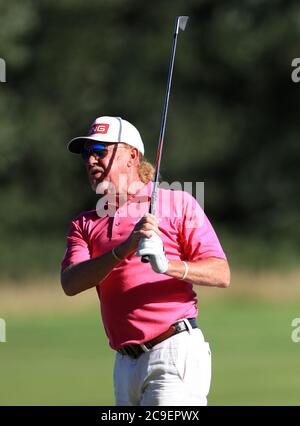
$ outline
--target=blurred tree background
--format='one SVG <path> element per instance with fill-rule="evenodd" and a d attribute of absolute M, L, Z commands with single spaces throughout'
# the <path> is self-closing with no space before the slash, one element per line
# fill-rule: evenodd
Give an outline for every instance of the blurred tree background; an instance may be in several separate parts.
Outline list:
<path fill-rule="evenodd" d="M 205 209 L 220 236 L 229 258 L 238 265 L 272 266 L 297 263 L 299 254 L 300 228 L 298 228 L 300 136 L 300 86 L 291 81 L 291 59 L 300 56 L 300 4 L 295 0 L 246 0 L 242 1 L 196 0 L 181 0 L 144 2 L 136 0 L 62 0 L 55 2 L 48 0 L 0 0 L 0 55 L 6 62 L 7 83 L 0 83 L 0 179 L 1 185 L 0 274 L 17 277 L 25 274 L 56 271 L 64 251 L 65 237 L 71 219 L 81 211 L 95 206 L 95 196 L 89 188 L 84 168 L 79 158 L 68 153 L 65 146 L 68 139 L 85 133 L 93 119 L 100 115 L 115 115 L 124 117 L 136 125 L 142 134 L 148 159 L 154 162 L 160 125 L 172 39 L 175 15 L 190 15 L 187 31 L 179 36 L 166 134 L 162 168 L 163 179 L 170 181 L 205 181 Z"/>

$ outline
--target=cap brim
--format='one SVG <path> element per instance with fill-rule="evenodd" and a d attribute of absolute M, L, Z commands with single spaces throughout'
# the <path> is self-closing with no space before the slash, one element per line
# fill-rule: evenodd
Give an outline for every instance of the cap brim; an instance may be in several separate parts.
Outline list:
<path fill-rule="evenodd" d="M 83 137 L 78 137 L 74 138 L 67 144 L 67 148 L 70 152 L 78 154 L 81 154 L 83 150 L 84 143 L 88 140 L 93 140 L 99 142 L 104 142 L 92 136 L 81 136 Z"/>

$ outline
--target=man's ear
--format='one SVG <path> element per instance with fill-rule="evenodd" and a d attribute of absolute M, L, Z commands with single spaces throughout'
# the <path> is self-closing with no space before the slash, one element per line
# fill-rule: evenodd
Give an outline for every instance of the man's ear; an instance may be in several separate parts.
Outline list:
<path fill-rule="evenodd" d="M 134 159 L 139 158 L 139 152 L 136 148 L 132 148 L 131 151 L 131 158 Z"/>
<path fill-rule="evenodd" d="M 127 164 L 129 165 L 127 166 L 130 166 L 134 164 L 137 164 L 139 159 L 139 152 L 136 148 L 132 148 L 130 154 L 130 159 Z"/>

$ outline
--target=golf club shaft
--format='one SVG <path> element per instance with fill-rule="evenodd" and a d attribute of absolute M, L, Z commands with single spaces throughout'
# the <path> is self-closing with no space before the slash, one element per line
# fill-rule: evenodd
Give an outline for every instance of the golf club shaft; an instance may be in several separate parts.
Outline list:
<path fill-rule="evenodd" d="M 169 102 L 172 80 L 175 57 L 177 42 L 178 33 L 180 28 L 184 31 L 188 18 L 189 17 L 183 16 L 179 16 L 176 18 L 173 39 L 172 51 L 169 65 L 169 69 L 167 83 L 167 87 L 165 96 L 163 112 L 161 125 L 159 139 L 156 162 L 155 169 L 155 175 L 153 185 L 149 210 L 149 213 L 155 215 L 156 208 L 157 188 L 158 190 L 160 168 L 162 152 L 164 140 L 165 131 Z M 149 256 L 142 256 L 142 262 L 146 263 L 150 261 Z"/>

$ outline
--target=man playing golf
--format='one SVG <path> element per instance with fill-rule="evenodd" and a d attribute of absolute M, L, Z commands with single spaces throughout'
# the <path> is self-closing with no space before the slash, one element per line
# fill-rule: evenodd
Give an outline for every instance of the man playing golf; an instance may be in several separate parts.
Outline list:
<path fill-rule="evenodd" d="M 127 121 L 118 117 L 102 116 L 94 121 L 87 136 L 72 139 L 67 146 L 71 152 L 81 154 L 85 163 L 91 187 L 100 197 L 95 210 L 84 212 L 72 221 L 67 240 L 67 249 L 62 263 L 61 282 L 66 294 L 72 296 L 95 286 L 99 297 L 103 323 L 111 348 L 116 351 L 114 375 L 116 405 L 206 405 L 211 376 L 211 360 L 210 349 L 195 321 L 198 314 L 196 296 L 192 286 L 228 287 L 230 280 L 229 266 L 217 237 L 209 221 L 197 202 L 189 193 L 158 188 L 155 217 L 148 213 L 153 184 L 153 167 L 144 160 L 144 145 L 137 129 Z M 148 256 L 150 263 L 141 262 L 142 256 Z"/>

